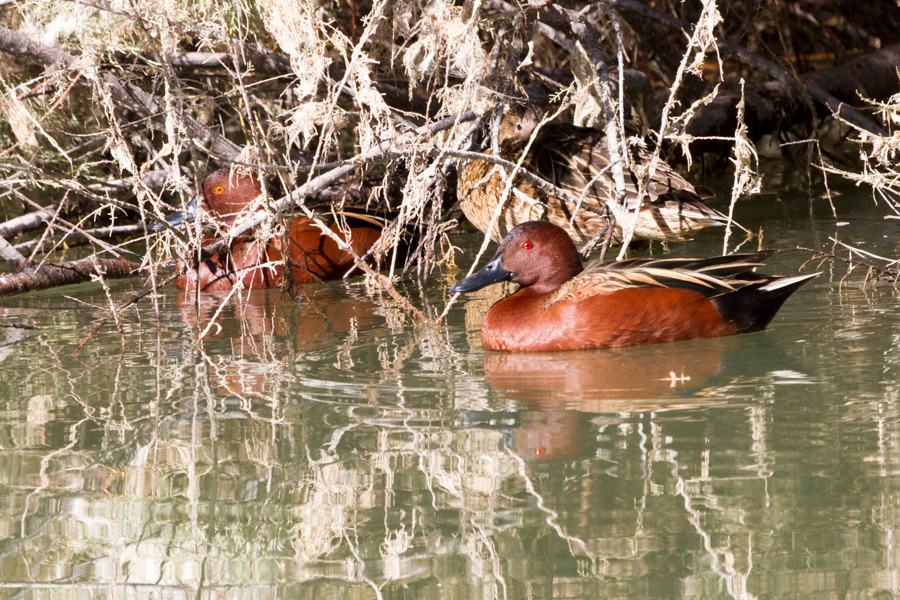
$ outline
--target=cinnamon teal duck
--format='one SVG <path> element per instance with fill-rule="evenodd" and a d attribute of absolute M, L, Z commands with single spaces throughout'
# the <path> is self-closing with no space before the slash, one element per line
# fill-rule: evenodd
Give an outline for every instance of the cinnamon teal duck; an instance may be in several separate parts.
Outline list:
<path fill-rule="evenodd" d="M 787 298 L 819 273 L 789 277 L 769 276 L 756 273 L 755 268 L 776 252 L 772 250 L 702 259 L 635 259 L 616 262 L 593 262 L 583 268 L 581 257 L 566 230 L 546 221 L 531 221 L 515 226 L 503 240 L 494 258 L 483 269 L 456 283 L 450 292 L 471 292 L 502 280 L 520 284 L 519 290 L 492 305 L 483 323 L 483 346 L 490 351 L 550 351 L 604 348 L 708 338 L 764 330 Z"/>
<path fill-rule="evenodd" d="M 202 291 L 229 290 L 241 279 L 245 288 L 273 287 L 281 285 L 284 279 L 284 254 L 285 240 L 282 235 L 265 242 L 258 240 L 252 231 L 232 241 L 228 248 L 215 254 L 181 276 L 175 282 L 178 289 L 195 289 L 198 285 Z M 354 264 L 351 254 L 341 249 L 333 239 L 327 236 L 308 218 L 296 218 L 291 221 L 288 237 L 289 262 L 295 283 L 309 283 L 342 277 Z M 262 209 L 259 199 L 262 194 L 262 182 L 253 174 L 238 175 L 225 167 L 208 176 L 203 185 L 203 207 L 214 220 L 225 227 L 230 227 L 240 219 Z M 350 229 L 349 238 L 351 247 L 358 256 L 364 255 L 381 236 L 381 228 L 374 224 L 364 222 Z M 176 225 L 185 219 L 185 215 L 176 214 L 168 223 Z M 345 241 L 345 234 L 334 224 L 329 228 Z"/>

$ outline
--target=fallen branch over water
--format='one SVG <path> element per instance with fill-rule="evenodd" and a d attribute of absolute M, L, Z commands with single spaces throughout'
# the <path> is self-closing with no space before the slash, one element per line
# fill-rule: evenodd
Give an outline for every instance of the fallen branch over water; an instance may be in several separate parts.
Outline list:
<path fill-rule="evenodd" d="M 18 251 L 32 251 L 37 247 L 36 253 L 42 253 L 51 251 L 57 243 L 65 241 L 68 246 L 83 242 L 92 238 L 106 239 L 118 236 L 141 234 L 145 231 L 141 224 L 106 227 L 86 230 L 79 229 L 63 235 L 54 236 L 41 240 L 33 240 L 19 244 L 13 247 Z"/>
<path fill-rule="evenodd" d="M 0 224 L 0 237 L 5 238 L 10 238 L 16 235 L 39 228 L 54 217 L 58 208 L 57 204 L 52 204 L 44 209 L 38 210 L 9 220 Z"/>
<path fill-rule="evenodd" d="M 47 263 L 35 268 L 26 268 L 19 272 L 0 277 L 0 295 L 16 294 L 58 286 L 84 282 L 98 276 L 109 278 L 122 278 L 146 273 L 139 263 L 117 259 L 102 259 L 94 257 L 89 257 L 81 260 L 53 264 Z"/>

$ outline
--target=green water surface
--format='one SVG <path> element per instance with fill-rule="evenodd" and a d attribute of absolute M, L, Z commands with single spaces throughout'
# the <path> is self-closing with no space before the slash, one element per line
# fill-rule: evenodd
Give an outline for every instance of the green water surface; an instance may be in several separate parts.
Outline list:
<path fill-rule="evenodd" d="M 40 331 L 0 329 L 0 598 L 638 598 L 896 598 L 900 584 L 900 301 L 892 286 L 860 287 L 862 274 L 827 262 L 816 267 L 824 273 L 789 300 L 767 331 L 738 337 L 623 349 L 549 354 L 493 354 L 481 350 L 480 321 L 498 291 L 459 299 L 441 327 L 416 326 L 358 280 L 306 287 L 296 298 L 261 289 L 227 304 L 205 342 L 195 341 L 223 299 L 208 293 L 199 306 L 172 288 L 159 297 L 159 322 L 150 299 L 103 328 L 73 357 L 72 352 L 109 314 L 107 296 L 95 283 L 0 300 L 0 322 L 33 322 Z M 753 232 L 763 228 L 763 247 L 789 249 L 770 260 L 769 273 L 793 274 L 810 255 L 796 247 L 831 249 L 830 237 L 887 256 L 899 256 L 897 225 L 865 190 L 839 186 L 836 222 L 827 200 L 777 173 L 767 176 L 767 193 L 737 205 L 736 217 Z M 710 255 L 722 252 L 722 231 L 705 231 L 690 243 L 651 249 L 655 255 Z M 414 302 L 442 310 L 458 272 L 435 274 L 424 299 L 407 286 Z M 469 267 L 479 237 L 454 237 L 460 266 Z M 114 282 L 111 299 L 122 303 L 140 287 L 140 281 Z"/>

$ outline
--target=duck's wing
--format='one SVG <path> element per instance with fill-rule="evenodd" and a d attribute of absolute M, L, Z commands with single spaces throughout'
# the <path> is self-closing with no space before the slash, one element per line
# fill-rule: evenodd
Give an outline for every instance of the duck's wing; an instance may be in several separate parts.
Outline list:
<path fill-rule="evenodd" d="M 758 274 L 754 271 L 764 260 L 777 252 L 773 250 L 701 259 L 682 258 L 674 259 L 634 259 L 625 261 L 606 263 L 595 262 L 588 265 L 583 272 L 565 283 L 545 300 L 545 306 L 564 300 L 572 300 L 609 293 L 630 287 L 650 287 L 688 289 L 699 292 L 709 298 L 713 298 L 736 291 L 749 285 L 764 285 L 777 279 Z"/>
<path fill-rule="evenodd" d="M 583 197 L 583 201 L 598 207 L 604 205 L 607 199 L 615 196 L 615 186 L 612 177 L 611 161 L 601 131 L 557 123 L 549 123 L 542 128 L 534 142 L 527 160 L 528 167 L 540 176 L 578 197 Z M 636 188 L 626 175 L 626 193 L 636 195 Z"/>
<path fill-rule="evenodd" d="M 706 188 L 702 188 L 702 194 L 689 182 L 672 168 L 668 163 L 661 159 L 657 161 L 654 173 L 647 187 L 649 202 L 653 203 L 670 202 L 684 205 L 686 210 L 690 207 L 697 207 L 697 218 L 705 218 L 712 214 L 721 214 L 716 211 L 705 206 L 703 202 L 714 194 Z M 631 147 L 631 159 L 632 169 L 630 174 L 635 190 L 635 202 L 638 175 L 648 170 L 653 156 L 642 147 Z"/>
<path fill-rule="evenodd" d="M 528 162 L 535 172 L 576 195 L 590 186 L 586 197 L 601 204 L 616 193 L 612 173 L 612 166 L 603 131 L 560 123 L 551 123 L 542 127 L 532 146 Z M 656 202 L 665 199 L 683 202 L 702 202 L 703 197 L 709 195 L 705 187 L 703 196 L 683 177 L 664 161 L 660 159 L 647 189 L 648 197 L 645 201 Z M 631 168 L 625 170 L 626 198 L 630 208 L 637 202 L 638 178 L 649 166 L 652 155 L 642 148 L 631 147 Z"/>
<path fill-rule="evenodd" d="M 595 261 L 588 264 L 583 272 L 606 271 L 627 271 L 642 267 L 673 270 L 677 269 L 694 271 L 716 276 L 723 277 L 746 271 L 751 271 L 763 264 L 765 260 L 778 253 L 778 250 L 763 250 L 758 252 L 748 253 L 740 253 L 700 259 L 694 258 L 641 258 L 610 262 Z"/>
<path fill-rule="evenodd" d="M 643 206 L 651 209 L 657 226 L 660 230 L 670 232 L 672 236 L 683 237 L 707 226 L 722 225 L 728 223 L 728 216 L 706 205 L 705 200 L 713 196 L 711 191 L 701 186 L 701 192 L 663 160 L 659 160 L 647 187 L 647 193 L 643 200 Z M 649 169 L 652 156 L 642 148 L 632 148 L 631 169 L 625 171 L 626 185 L 625 207 L 632 212 L 638 205 L 638 189 L 639 177 Z"/>

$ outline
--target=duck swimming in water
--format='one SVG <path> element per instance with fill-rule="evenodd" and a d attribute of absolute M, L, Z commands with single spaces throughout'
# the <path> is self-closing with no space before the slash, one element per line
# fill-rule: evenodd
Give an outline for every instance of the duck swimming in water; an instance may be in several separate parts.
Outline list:
<path fill-rule="evenodd" d="M 581 244 L 593 238 L 607 223 L 607 218 L 600 212 L 608 200 L 617 196 L 604 134 L 601 130 L 551 122 L 541 126 L 522 164 L 523 168 L 582 199 L 581 208 L 567 199 L 549 195 L 521 176 L 514 178 L 515 193 L 508 194 L 496 228 L 490 236 L 496 242 L 517 225 L 529 221 L 545 219 L 563 228 L 575 242 Z M 703 201 L 713 195 L 709 190 L 694 187 L 666 163 L 660 160 L 646 190 L 634 230 L 634 239 L 682 241 L 703 228 L 727 223 L 728 217 L 705 205 Z M 486 232 L 501 201 L 505 184 L 499 172 L 491 173 L 495 164 L 485 160 L 471 160 L 460 171 L 457 194 L 463 214 L 479 231 Z M 500 157 L 515 163 L 544 115 L 535 105 L 519 105 L 508 109 L 499 128 Z M 626 187 L 625 207 L 632 212 L 637 204 L 637 175 L 626 167 L 624 171 Z M 637 148 L 632 148 L 631 164 L 647 167 L 651 154 Z M 621 243 L 623 223 L 616 223 L 613 239 Z"/>
<path fill-rule="evenodd" d="M 494 283 L 508 281 L 520 284 L 518 291 L 496 302 L 486 314 L 482 333 L 484 349 L 498 351 L 549 351 L 606 348 L 716 337 L 763 330 L 791 294 L 819 273 L 790 277 L 768 276 L 756 273 L 755 268 L 778 251 L 772 250 L 702 259 L 635 259 L 616 262 L 593 262 L 585 267 L 571 237 L 561 228 L 543 220 L 519 224 L 504 238 L 494 258 L 479 271 L 454 284 L 450 292 L 472 292 Z"/>
<path fill-rule="evenodd" d="M 176 287 L 182 290 L 199 288 L 203 291 L 230 290 L 240 279 L 246 288 L 274 287 L 282 285 L 284 277 L 284 236 L 277 236 L 266 242 L 255 239 L 252 231 L 232 241 L 228 248 L 215 254 L 176 279 Z M 352 255 L 340 248 L 335 240 L 323 234 L 310 218 L 294 218 L 288 234 L 289 262 L 295 283 L 305 283 L 340 278 L 354 265 Z M 251 174 L 239 175 L 226 168 L 216 171 L 207 177 L 203 185 L 203 206 L 216 222 L 230 228 L 237 220 L 263 208 L 255 202 L 263 193 L 260 179 Z M 350 229 L 349 242 L 353 252 L 360 256 L 364 255 L 381 236 L 381 228 L 366 223 Z M 177 214 L 167 222 L 177 226 L 186 216 L 182 214 Z M 329 228 L 345 241 L 345 234 L 334 224 Z"/>

